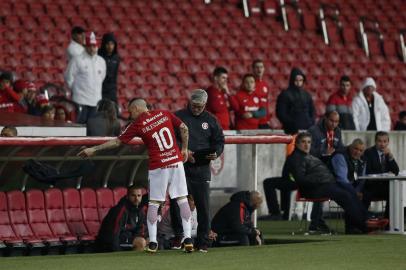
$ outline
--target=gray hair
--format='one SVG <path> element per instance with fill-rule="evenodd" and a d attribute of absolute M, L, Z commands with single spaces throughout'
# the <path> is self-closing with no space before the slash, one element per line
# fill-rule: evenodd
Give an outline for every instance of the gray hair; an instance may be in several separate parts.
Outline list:
<path fill-rule="evenodd" d="M 195 89 L 197 90 L 193 90 L 190 100 L 190 101 L 194 103 L 205 104 L 207 102 L 208 96 L 207 92 L 205 90 L 201 89 Z"/>

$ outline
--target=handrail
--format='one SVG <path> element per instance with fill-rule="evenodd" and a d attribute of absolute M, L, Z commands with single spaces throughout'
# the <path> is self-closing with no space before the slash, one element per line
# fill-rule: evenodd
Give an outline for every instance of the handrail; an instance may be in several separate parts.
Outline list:
<path fill-rule="evenodd" d="M 285 0 L 280 0 L 280 4 L 282 17 L 284 26 L 284 30 L 287 31 L 289 30 L 289 24 L 288 17 L 286 11 L 286 7 L 289 6 L 293 7 L 295 10 L 298 16 L 301 17 L 301 21 L 302 19 L 302 11 L 299 7 L 298 4 L 298 0 L 290 0 L 290 2 L 286 2 Z"/>
<path fill-rule="evenodd" d="M 337 28 L 339 29 L 340 35 L 342 35 L 342 24 L 340 20 L 339 19 L 340 12 L 339 8 L 337 4 L 329 4 L 321 3 L 319 11 L 319 17 L 323 35 L 323 38 L 326 45 L 329 45 L 330 43 L 327 26 L 326 23 L 326 19 L 332 19 L 334 22 Z M 334 12 L 331 14 L 328 12 L 330 11 Z"/>

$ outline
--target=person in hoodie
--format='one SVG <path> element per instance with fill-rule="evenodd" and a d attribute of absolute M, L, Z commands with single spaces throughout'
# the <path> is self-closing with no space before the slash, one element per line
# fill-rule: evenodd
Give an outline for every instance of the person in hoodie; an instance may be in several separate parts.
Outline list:
<path fill-rule="evenodd" d="M 117 81 L 118 73 L 120 62 L 120 57 L 118 53 L 117 42 L 115 37 L 113 33 L 105 33 L 102 39 L 102 43 L 98 51 L 98 55 L 104 59 L 106 63 L 106 76 L 103 82 L 102 89 L 102 99 L 108 99 L 114 101 L 117 105 Z"/>
<path fill-rule="evenodd" d="M 389 131 L 391 127 L 391 120 L 389 110 L 382 96 L 376 92 L 376 84 L 373 78 L 369 77 L 365 79 L 365 80 L 357 96 L 355 96 L 352 103 L 353 117 L 356 130 L 359 131 L 373 130 L 378 131 Z"/>
<path fill-rule="evenodd" d="M 117 205 L 111 208 L 103 220 L 96 239 L 96 246 L 100 252 L 107 252 L 133 249 L 137 251 L 143 251 L 146 245 L 146 242 L 144 238 L 144 225 L 145 215 L 143 210 L 142 199 L 142 186 L 133 185 L 129 187 L 128 186 L 127 195 L 122 198 Z"/>
<path fill-rule="evenodd" d="M 297 68 L 293 68 L 291 71 L 288 88 L 280 93 L 278 96 L 276 104 L 276 113 L 277 117 L 281 123 L 286 134 L 295 134 L 299 130 L 305 130 L 315 124 L 315 109 L 311 95 L 304 89 L 304 85 L 306 78 L 303 72 Z"/>
<path fill-rule="evenodd" d="M 398 116 L 399 120 L 397 121 L 395 125 L 394 130 L 402 131 L 406 130 L 406 111 L 403 111 L 399 112 Z"/>
<path fill-rule="evenodd" d="M 213 231 L 218 234 L 215 245 L 220 246 L 226 245 L 232 243 L 243 246 L 254 245 L 262 245 L 261 232 L 256 228 L 255 228 L 252 222 L 252 213 L 262 204 L 263 200 L 262 195 L 256 191 L 241 191 L 232 195 L 229 202 L 218 211 L 212 219 L 211 226 Z"/>
<path fill-rule="evenodd" d="M 258 129 L 260 125 L 260 121 L 262 117 L 266 116 L 266 111 L 265 104 L 255 90 L 256 90 L 255 83 L 256 85 L 254 74 L 244 74 L 240 92 L 239 90 L 236 95 L 232 97 L 233 99 L 231 105 L 235 113 L 236 118 L 235 122 L 237 130 Z"/>

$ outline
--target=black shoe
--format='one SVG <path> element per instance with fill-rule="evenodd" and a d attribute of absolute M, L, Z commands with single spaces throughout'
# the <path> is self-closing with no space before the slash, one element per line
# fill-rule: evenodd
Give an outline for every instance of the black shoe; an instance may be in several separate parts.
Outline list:
<path fill-rule="evenodd" d="M 156 253 L 158 249 L 158 243 L 154 242 L 150 242 L 146 250 L 147 252 L 152 253 Z"/>
<path fill-rule="evenodd" d="M 184 252 L 189 253 L 193 252 L 193 240 L 190 238 L 186 238 L 186 240 L 185 238 L 183 242 L 184 248 Z"/>

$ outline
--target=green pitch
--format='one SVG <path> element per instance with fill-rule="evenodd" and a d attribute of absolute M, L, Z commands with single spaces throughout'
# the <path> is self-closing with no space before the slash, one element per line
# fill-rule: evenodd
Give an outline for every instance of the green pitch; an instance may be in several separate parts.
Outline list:
<path fill-rule="evenodd" d="M 268 244 L 260 247 L 242 247 L 210 249 L 208 254 L 197 253 L 185 254 L 179 251 L 161 251 L 156 254 L 150 254 L 130 252 L 125 252 L 101 254 L 90 254 L 55 256 L 41 256 L 0 258 L 0 269 L 9 270 L 32 270 L 39 269 L 44 270 L 48 269 L 57 270 L 73 269 L 86 270 L 118 270 L 122 269 L 137 270 L 169 269 L 174 270 L 199 269 L 211 270 L 218 269 L 240 269 L 311 270 L 315 269 L 320 270 L 345 270 L 349 269 L 360 270 L 384 270 L 388 269 L 395 270 L 406 270 L 406 236 L 381 234 L 375 235 L 353 236 L 340 235 L 324 236 L 305 236 L 299 233 L 292 235 L 291 231 L 298 231 L 298 222 L 275 221 L 273 222 L 260 222 L 259 226 L 264 232 Z M 335 228 L 335 223 L 330 222 L 331 227 Z M 337 227 L 341 231 L 341 226 Z"/>

